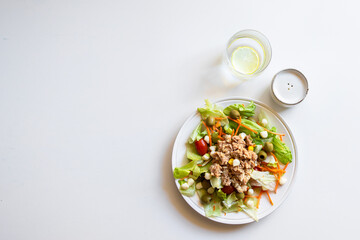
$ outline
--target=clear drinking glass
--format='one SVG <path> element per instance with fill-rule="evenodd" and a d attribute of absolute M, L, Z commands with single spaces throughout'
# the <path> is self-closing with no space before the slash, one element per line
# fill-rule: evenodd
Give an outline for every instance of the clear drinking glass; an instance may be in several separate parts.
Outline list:
<path fill-rule="evenodd" d="M 226 49 L 224 61 L 230 70 L 237 78 L 242 80 L 246 80 L 254 78 L 264 71 L 270 62 L 272 53 L 271 46 L 268 40 L 264 35 L 257 31 L 253 30 L 244 30 L 238 32 L 231 37 L 227 44 Z"/>

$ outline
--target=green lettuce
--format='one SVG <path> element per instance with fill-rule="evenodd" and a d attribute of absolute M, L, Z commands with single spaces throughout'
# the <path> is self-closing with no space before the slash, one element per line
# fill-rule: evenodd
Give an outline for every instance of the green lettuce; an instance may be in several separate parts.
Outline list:
<path fill-rule="evenodd" d="M 231 207 L 235 204 L 237 203 L 237 198 L 235 194 L 235 192 L 233 192 L 228 196 L 226 196 L 228 197 L 224 200 L 222 202 L 226 209 L 230 208 Z"/>
<path fill-rule="evenodd" d="M 202 160 L 202 156 L 198 154 L 196 148 L 194 144 L 186 144 L 186 150 L 187 148 L 186 155 L 189 160 L 195 161 L 198 161 Z"/>
<path fill-rule="evenodd" d="M 189 188 L 185 190 L 181 188 L 181 184 L 185 183 L 185 181 L 184 180 L 180 180 L 179 182 L 180 186 L 180 190 L 181 194 L 182 194 L 186 196 L 190 197 L 194 196 L 195 192 L 195 183 L 190 186 Z"/>
<path fill-rule="evenodd" d="M 283 164 L 291 163 L 292 161 L 292 154 L 290 150 L 286 145 L 285 143 L 280 140 L 278 136 L 275 136 L 272 141 L 274 149 L 273 151 L 277 159 Z"/>
<path fill-rule="evenodd" d="M 224 113 L 222 107 L 219 106 L 215 104 L 212 104 L 207 98 L 205 101 L 205 107 L 197 109 L 200 114 L 202 119 L 205 120 L 205 119 L 210 116 L 215 117 L 225 118 L 221 120 L 221 124 L 224 125 L 228 123 L 228 121 L 225 114 Z"/>
<path fill-rule="evenodd" d="M 206 215 L 208 217 L 212 217 L 221 216 L 222 208 L 220 202 L 221 202 L 219 198 L 218 198 L 215 194 L 213 198 L 210 202 L 210 203 L 204 205 L 205 216 Z"/>
<path fill-rule="evenodd" d="M 191 170 L 192 172 L 194 169 L 194 168 L 198 167 L 196 161 L 192 161 L 187 164 L 181 167 L 176 167 L 173 172 L 174 178 L 177 179 L 183 178 L 189 175 Z"/>
<path fill-rule="evenodd" d="M 207 135 L 207 133 L 206 128 L 205 130 L 202 123 L 200 123 L 194 130 L 191 135 L 188 141 L 189 144 L 191 144 L 195 142 L 196 141 L 198 141 L 206 135 Z"/>
<path fill-rule="evenodd" d="M 242 203 L 243 205 L 242 200 L 239 200 L 235 202 L 231 207 L 227 208 L 223 208 L 223 212 L 228 213 L 234 212 L 238 212 L 241 211 L 240 205 L 241 207 Z"/>
<path fill-rule="evenodd" d="M 240 205 L 241 208 L 245 213 L 256 221 L 258 222 L 258 219 L 257 210 L 254 206 L 254 208 L 250 208 L 244 204 Z"/>
<path fill-rule="evenodd" d="M 259 133 L 264 130 L 263 129 L 261 126 L 254 122 L 250 120 L 246 119 L 242 119 L 241 124 L 246 126 L 258 132 Z"/>
<path fill-rule="evenodd" d="M 255 109 L 256 107 L 253 101 L 251 101 L 251 103 L 245 107 L 241 104 L 233 104 L 226 107 L 223 111 L 225 115 L 229 115 L 231 111 L 231 110 L 235 110 L 239 111 L 241 116 L 246 117 L 250 117 L 254 115 L 255 115 Z"/>
<path fill-rule="evenodd" d="M 276 182 L 276 177 L 268 172 L 267 171 L 263 172 L 257 171 L 258 170 L 253 170 L 251 174 L 251 178 L 255 180 L 259 183 L 261 184 L 263 190 L 268 190 L 273 191 L 275 190 Z"/>
<path fill-rule="evenodd" d="M 218 188 L 218 189 L 222 188 L 221 182 L 221 178 L 219 177 L 212 177 L 210 180 L 211 186 L 214 188 Z"/>
<path fill-rule="evenodd" d="M 263 126 L 268 129 L 270 125 L 270 121 L 268 117 L 265 112 L 266 111 L 260 110 L 258 116 L 259 123 L 263 124 L 262 123 L 263 118 L 264 119 L 268 122 L 266 123 L 268 124 L 264 125 Z"/>
<path fill-rule="evenodd" d="M 227 198 L 227 194 L 225 193 L 220 189 L 219 189 L 216 193 L 219 198 L 223 201 Z"/>
<path fill-rule="evenodd" d="M 200 174 L 203 173 L 208 172 L 211 165 L 212 165 L 211 161 L 209 161 L 205 166 L 201 166 L 200 169 Z"/>

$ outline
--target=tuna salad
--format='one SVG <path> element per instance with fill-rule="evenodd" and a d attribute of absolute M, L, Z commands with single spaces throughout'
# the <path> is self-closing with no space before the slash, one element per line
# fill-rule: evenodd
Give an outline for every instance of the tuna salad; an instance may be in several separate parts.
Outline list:
<path fill-rule="evenodd" d="M 271 125 L 269 119 L 263 111 L 256 111 L 255 103 L 251 102 L 246 106 L 242 104 L 234 104 L 223 108 L 205 100 L 206 106 L 197 109 L 201 119 L 199 125 L 195 128 L 186 144 L 186 155 L 188 162 L 183 166 L 174 168 L 173 173 L 179 184 L 179 189 L 182 194 L 188 197 L 197 195 L 207 217 L 217 217 L 222 215 L 220 214 L 243 212 L 258 222 L 257 214 L 262 196 L 266 195 L 269 202 L 273 205 L 271 195 L 276 193 L 280 186 L 286 184 L 285 172 L 287 167 L 292 161 L 292 153 L 283 141 L 285 134 L 277 133 L 276 128 Z"/>

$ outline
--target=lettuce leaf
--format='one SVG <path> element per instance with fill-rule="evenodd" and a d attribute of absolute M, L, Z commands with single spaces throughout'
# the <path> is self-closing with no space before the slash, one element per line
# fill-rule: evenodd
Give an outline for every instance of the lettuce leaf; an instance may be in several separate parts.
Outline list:
<path fill-rule="evenodd" d="M 205 130 L 202 123 L 200 123 L 194 130 L 189 138 L 188 143 L 191 144 L 195 142 L 196 141 L 198 141 L 206 135 L 207 135 L 207 133 L 206 128 Z"/>
<path fill-rule="evenodd" d="M 223 210 L 222 211 L 226 213 L 237 212 L 241 211 L 240 205 L 241 207 L 242 201 L 240 200 L 236 202 L 229 208 L 223 208 Z"/>
<path fill-rule="evenodd" d="M 268 129 L 270 125 L 270 121 L 268 117 L 265 112 L 266 111 L 260 110 L 258 116 L 258 122 L 262 124 L 262 120 L 265 119 L 267 122 L 266 126 L 265 124 L 264 127 Z"/>
<path fill-rule="evenodd" d="M 200 169 L 200 174 L 204 173 L 209 171 L 209 169 L 212 164 L 211 160 L 210 162 L 205 165 L 206 166 L 201 166 Z"/>
<path fill-rule="evenodd" d="M 226 196 L 228 197 L 224 200 L 222 202 L 226 209 L 230 208 L 231 207 L 235 204 L 237 203 L 237 198 L 235 194 L 235 192 L 233 192 L 228 196 Z"/>
<path fill-rule="evenodd" d="M 176 179 L 183 178 L 189 175 L 190 171 L 193 171 L 195 167 L 199 167 L 196 165 L 197 163 L 196 161 L 192 161 L 187 164 L 181 167 L 176 167 L 173 172 L 174 178 Z"/>
<path fill-rule="evenodd" d="M 276 182 L 276 177 L 268 172 L 267 171 L 263 172 L 257 171 L 258 170 L 253 170 L 253 171 L 251 174 L 251 178 L 255 180 L 259 183 L 261 184 L 263 190 L 268 190 L 273 191 L 275 190 Z"/>
<path fill-rule="evenodd" d="M 180 190 L 181 194 L 185 195 L 186 196 L 190 197 L 194 196 L 195 192 L 195 184 L 196 183 L 192 184 L 189 188 L 185 190 L 180 187 Z M 180 183 L 181 186 L 181 183 L 186 182 L 182 180 L 178 182 Z M 181 182 L 182 181 L 184 182 Z"/>
<path fill-rule="evenodd" d="M 217 195 L 219 198 L 220 199 L 223 201 L 227 198 L 227 194 L 221 191 L 223 190 L 219 189 L 216 194 L 217 194 Z"/>
<path fill-rule="evenodd" d="M 259 133 L 264 130 L 263 129 L 261 126 L 254 122 L 250 120 L 246 119 L 242 119 L 241 124 L 242 124 L 258 132 Z M 241 126 L 240 128 L 242 128 Z M 244 129 L 246 129 L 245 127 Z"/>
<path fill-rule="evenodd" d="M 280 140 L 278 136 L 277 136 L 272 139 L 273 147 L 274 145 L 274 149 L 273 151 L 277 159 L 283 164 L 291 163 L 292 161 L 292 154 L 290 150 L 286 145 L 285 143 Z"/>
<path fill-rule="evenodd" d="M 210 203 L 204 205 L 205 216 L 206 215 L 208 217 L 212 217 L 221 216 L 222 207 L 221 206 L 220 202 L 221 202 L 219 198 L 218 198 L 215 194 L 213 198 L 210 202 Z"/>
<path fill-rule="evenodd" d="M 243 205 L 240 205 L 241 209 L 249 216 L 255 220 L 257 222 L 258 222 L 257 209 L 255 208 L 250 208 L 245 205 L 245 204 L 241 204 Z"/>
<path fill-rule="evenodd" d="M 212 104 L 207 98 L 205 101 L 206 104 L 205 107 L 197 109 L 200 114 L 202 119 L 205 120 L 205 119 L 210 116 L 217 117 L 225 118 L 222 121 L 221 119 L 221 124 L 224 125 L 228 124 L 228 120 L 226 117 L 226 116 L 223 111 L 222 107 L 215 105 L 217 104 Z"/>
<path fill-rule="evenodd" d="M 226 107 L 223 111 L 225 115 L 229 115 L 231 111 L 231 110 L 235 110 L 239 111 L 241 116 L 244 117 L 250 117 L 254 115 L 255 115 L 255 109 L 256 107 L 253 101 L 250 101 L 252 102 L 245 107 L 241 104 L 233 104 Z"/>
<path fill-rule="evenodd" d="M 219 177 L 212 177 L 210 180 L 211 186 L 214 188 L 218 188 L 218 189 L 222 188 L 221 182 L 221 178 Z"/>
<path fill-rule="evenodd" d="M 196 148 L 194 144 L 187 144 L 186 146 L 187 152 L 186 150 L 186 155 L 188 159 L 194 161 L 198 161 L 202 160 L 202 156 L 198 154 Z"/>

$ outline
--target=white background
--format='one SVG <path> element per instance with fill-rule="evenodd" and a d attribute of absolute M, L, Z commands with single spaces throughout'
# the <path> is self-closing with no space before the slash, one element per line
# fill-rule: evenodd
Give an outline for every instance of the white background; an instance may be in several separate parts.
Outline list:
<path fill-rule="evenodd" d="M 359 193 L 359 92 L 358 70 L 360 66 L 359 5 L 354 1 L 209 1 L 92 1 L 0 0 L 0 240 L 123 239 L 336 239 L 347 234 L 354 237 L 358 235 Z M 299 166 L 297 178 L 289 197 L 277 211 L 259 222 L 241 226 L 231 226 L 215 223 L 200 216 L 187 205 L 176 189 L 172 176 L 171 157 L 172 146 L 177 133 L 185 120 L 206 98 L 213 100 L 229 96 L 250 97 L 267 103 L 282 115 L 293 131 L 299 150 Z M 267 70 L 258 78 L 234 87 L 225 86 L 219 73 L 219 64 L 226 42 L 235 32 L 249 28 L 259 30 L 269 38 L 273 51 L 273 58 Z M 287 67 L 297 68 L 305 74 L 310 84 L 309 94 L 304 102 L 292 109 L 283 109 L 275 105 L 270 98 L 269 87 L 273 74 Z"/>

